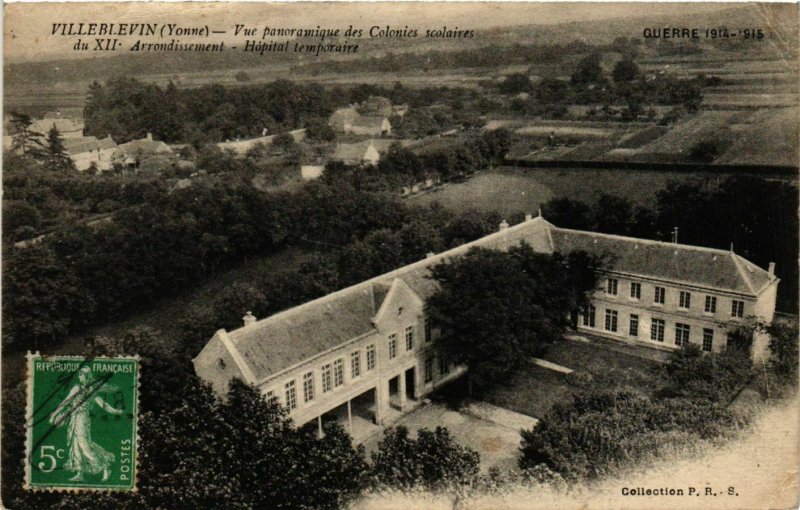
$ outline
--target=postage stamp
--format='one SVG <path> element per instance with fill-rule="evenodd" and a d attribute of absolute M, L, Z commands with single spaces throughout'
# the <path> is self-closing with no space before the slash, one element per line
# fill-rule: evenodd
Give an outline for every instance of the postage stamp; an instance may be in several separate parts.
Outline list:
<path fill-rule="evenodd" d="M 26 429 L 25 488 L 36 490 L 109 490 L 136 491 L 138 393 L 139 366 L 137 357 L 107 357 L 87 358 L 76 356 L 46 356 L 28 353 L 28 362 Z"/>

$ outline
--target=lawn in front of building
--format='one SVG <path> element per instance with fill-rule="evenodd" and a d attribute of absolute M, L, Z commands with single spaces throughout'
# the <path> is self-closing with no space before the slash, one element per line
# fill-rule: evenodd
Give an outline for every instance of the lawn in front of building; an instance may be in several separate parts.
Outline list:
<path fill-rule="evenodd" d="M 588 388 L 601 390 L 623 388 L 650 395 L 663 385 L 662 364 L 651 359 L 635 355 L 637 347 L 622 346 L 618 349 L 603 342 L 586 342 L 564 339 L 550 346 L 541 358 L 573 370 L 573 374 L 566 374 L 530 363 L 514 373 L 507 381 L 492 388 L 477 391 L 474 398 L 536 418 L 542 418 L 556 403 L 569 401 L 578 393 Z"/>

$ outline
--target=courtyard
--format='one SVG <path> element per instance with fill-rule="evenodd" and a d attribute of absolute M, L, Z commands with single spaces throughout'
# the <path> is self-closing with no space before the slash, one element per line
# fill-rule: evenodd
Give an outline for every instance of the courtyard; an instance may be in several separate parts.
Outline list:
<path fill-rule="evenodd" d="M 539 360 L 530 362 L 514 373 L 504 384 L 485 389 L 477 388 L 471 399 L 468 395 L 466 377 L 462 377 L 443 387 L 411 412 L 397 417 L 391 426 L 406 426 L 415 437 L 417 430 L 424 428 L 432 430 L 439 426 L 447 428 L 458 443 L 478 451 L 481 457 L 481 471 L 486 472 L 491 468 L 516 469 L 521 429 L 530 429 L 556 404 L 570 401 L 575 395 L 591 386 L 601 390 L 619 388 L 624 388 L 650 395 L 661 387 L 662 364 L 668 353 L 635 346 L 621 344 L 596 337 L 569 335 L 562 340 L 551 345 Z M 359 441 L 364 445 L 369 459 L 383 436 L 380 427 L 370 424 L 359 430 Z"/>

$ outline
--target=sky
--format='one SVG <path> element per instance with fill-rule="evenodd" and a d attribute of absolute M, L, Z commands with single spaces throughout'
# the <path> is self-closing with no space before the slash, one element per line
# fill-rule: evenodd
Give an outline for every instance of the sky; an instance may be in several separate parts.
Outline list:
<path fill-rule="evenodd" d="M 71 49 L 77 37 L 60 37 L 51 35 L 52 23 L 178 23 L 184 26 L 209 25 L 211 29 L 232 30 L 236 23 L 260 26 L 313 28 L 317 26 L 345 27 L 350 24 L 368 28 L 373 25 L 406 25 L 424 28 L 450 27 L 473 28 L 533 24 L 551 24 L 572 21 L 583 21 L 636 16 L 705 12 L 732 7 L 736 4 L 712 3 L 609 3 L 469 2 L 450 3 L 408 2 L 357 3 L 343 2 L 293 2 L 289 3 L 235 2 L 214 3 L 210 2 L 131 3 L 13 3 L 4 5 L 4 58 L 10 62 L 52 59 L 75 56 Z"/>

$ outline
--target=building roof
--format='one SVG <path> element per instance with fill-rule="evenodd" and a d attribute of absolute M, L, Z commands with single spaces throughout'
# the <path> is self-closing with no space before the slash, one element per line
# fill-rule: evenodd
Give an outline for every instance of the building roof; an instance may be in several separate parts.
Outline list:
<path fill-rule="evenodd" d="M 116 142 L 109 136 L 99 141 L 96 137 L 90 136 L 91 137 L 70 138 L 66 138 L 62 141 L 67 152 L 71 155 L 75 155 L 95 150 L 100 150 L 113 148 L 117 146 Z"/>
<path fill-rule="evenodd" d="M 363 161 L 369 148 L 372 144 L 371 141 L 363 141 L 365 142 L 349 143 L 339 143 L 336 147 L 331 159 L 341 161 L 350 164 L 357 164 Z"/>
<path fill-rule="evenodd" d="M 430 277 L 430 269 L 437 264 L 464 254 L 471 248 L 507 249 L 525 242 L 538 252 L 548 253 L 584 250 L 591 253 L 608 255 L 612 271 L 741 294 L 755 297 L 775 280 L 767 272 L 741 257 L 728 251 L 559 228 L 537 217 L 449 250 L 279 313 L 229 333 L 232 347 L 236 349 L 255 378 L 251 383 L 263 382 L 283 371 L 354 339 L 376 331 L 372 321 L 398 278 L 423 300 L 427 300 L 438 288 L 438 283 Z M 216 336 L 197 358 L 218 348 Z"/>
<path fill-rule="evenodd" d="M 637 275 L 750 295 L 757 295 L 771 280 L 768 272 L 730 251 L 602 234 L 574 230 L 553 228 L 552 233 L 555 251 L 563 252 L 581 250 L 597 254 L 606 254 L 612 257 L 610 261 L 615 272 Z"/>
<path fill-rule="evenodd" d="M 33 121 L 30 129 L 35 132 L 38 132 L 45 135 L 55 126 L 59 133 L 63 133 L 79 131 L 83 130 L 83 125 L 75 123 L 73 120 L 66 118 L 44 118 Z"/>
<path fill-rule="evenodd" d="M 143 154 L 172 153 L 172 149 L 167 144 L 162 141 L 154 140 L 151 138 L 143 138 L 118 145 L 120 152 L 115 154 L 123 154 L 127 156 L 131 156 L 139 152 Z"/>
<path fill-rule="evenodd" d="M 357 117 L 351 120 L 350 125 L 355 126 L 369 128 L 382 129 L 384 122 L 388 123 L 388 119 L 384 116 L 364 115 L 363 116 Z"/>

